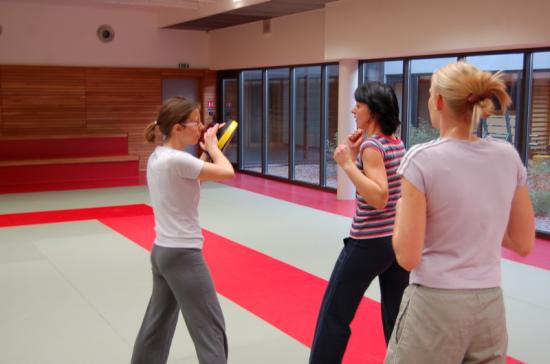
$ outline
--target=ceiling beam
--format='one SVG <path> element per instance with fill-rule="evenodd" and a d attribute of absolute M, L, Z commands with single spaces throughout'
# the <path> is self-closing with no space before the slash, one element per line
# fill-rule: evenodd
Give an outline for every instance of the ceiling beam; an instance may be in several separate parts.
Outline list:
<path fill-rule="evenodd" d="M 269 2 L 271 0 L 241 0 L 237 1 L 233 0 L 222 0 L 224 1 L 219 1 L 204 3 L 197 9 L 182 9 L 180 10 L 175 8 L 169 9 L 160 9 L 158 13 L 158 23 L 160 28 L 165 28 L 188 21 L 222 13 L 263 3 Z"/>

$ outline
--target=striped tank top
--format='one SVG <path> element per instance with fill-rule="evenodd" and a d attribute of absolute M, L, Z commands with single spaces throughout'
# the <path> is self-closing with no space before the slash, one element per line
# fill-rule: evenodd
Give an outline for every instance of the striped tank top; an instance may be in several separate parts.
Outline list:
<path fill-rule="evenodd" d="M 390 236 L 393 234 L 395 211 L 396 204 L 401 195 L 401 180 L 397 170 L 405 153 L 405 148 L 403 142 L 398 138 L 394 136 L 388 136 L 376 134 L 366 139 L 361 145 L 359 153 L 356 162 L 356 166 L 364 173 L 363 163 L 361 158 L 366 148 L 373 148 L 377 150 L 382 154 L 387 175 L 388 182 L 389 196 L 387 205 L 382 210 L 377 210 L 366 202 L 356 191 L 356 208 L 350 233 L 350 237 L 354 239 L 366 239 Z"/>

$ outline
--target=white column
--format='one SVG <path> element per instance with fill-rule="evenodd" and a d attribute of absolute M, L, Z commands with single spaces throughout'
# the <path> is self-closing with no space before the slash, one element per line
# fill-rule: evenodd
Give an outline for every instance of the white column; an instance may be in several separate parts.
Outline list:
<path fill-rule="evenodd" d="M 358 85 L 358 61 L 345 59 L 339 61 L 338 118 L 338 140 L 339 144 L 344 143 L 348 135 L 356 129 L 355 121 L 351 112 L 355 103 L 354 92 Z M 355 188 L 343 170 L 338 166 L 337 173 L 337 200 L 350 200 L 355 198 Z"/>

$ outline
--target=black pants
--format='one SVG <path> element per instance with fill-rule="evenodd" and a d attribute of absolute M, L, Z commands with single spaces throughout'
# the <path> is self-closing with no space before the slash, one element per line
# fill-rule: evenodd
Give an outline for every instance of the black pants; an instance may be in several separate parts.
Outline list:
<path fill-rule="evenodd" d="M 379 238 L 359 240 L 349 238 L 343 240 L 345 245 L 340 254 L 332 273 L 322 302 L 310 355 L 309 364 L 341 363 L 350 335 L 350 324 L 365 292 L 374 278 L 378 275 L 380 286 L 382 319 L 385 339 L 388 344 L 395 322 L 403 293 L 409 282 L 409 273 L 397 264 L 391 242 L 391 236 Z"/>

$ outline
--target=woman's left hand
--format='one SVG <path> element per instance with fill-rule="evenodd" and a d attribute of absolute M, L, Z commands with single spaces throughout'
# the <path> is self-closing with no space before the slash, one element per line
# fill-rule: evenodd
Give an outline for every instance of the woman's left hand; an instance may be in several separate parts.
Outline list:
<path fill-rule="evenodd" d="M 200 147 L 204 150 L 210 153 L 211 153 L 214 148 L 217 149 L 218 140 L 216 134 L 220 127 L 220 124 L 215 124 L 210 127 L 204 132 L 203 141 L 204 142 L 200 142 Z"/>

